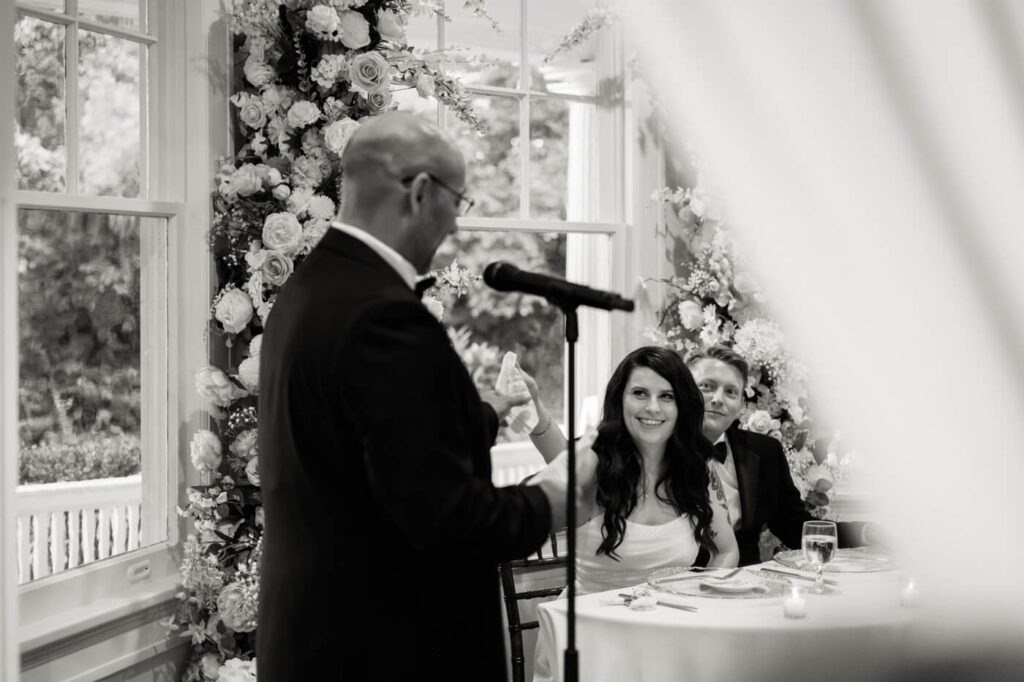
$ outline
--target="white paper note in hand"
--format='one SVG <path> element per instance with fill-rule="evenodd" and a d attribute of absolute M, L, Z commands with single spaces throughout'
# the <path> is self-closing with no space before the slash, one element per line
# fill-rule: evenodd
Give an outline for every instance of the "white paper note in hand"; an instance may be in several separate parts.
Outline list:
<path fill-rule="evenodd" d="M 506 395 L 529 395 L 529 390 L 517 365 L 517 357 L 514 352 L 510 351 L 504 355 L 500 372 L 495 385 L 496 391 Z M 535 404 L 532 397 L 526 404 L 511 407 L 507 420 L 509 426 L 514 432 L 529 434 L 537 425 L 539 420 Z"/>

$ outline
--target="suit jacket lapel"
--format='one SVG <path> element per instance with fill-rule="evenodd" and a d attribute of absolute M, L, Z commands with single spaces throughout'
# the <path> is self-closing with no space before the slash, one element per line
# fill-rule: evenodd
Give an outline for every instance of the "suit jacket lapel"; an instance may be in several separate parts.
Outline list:
<path fill-rule="evenodd" d="M 759 471 L 759 459 L 757 454 L 746 448 L 735 435 L 727 432 L 727 437 L 732 452 L 740 495 L 742 519 L 742 527 L 747 528 L 757 524 L 755 513 L 757 506 Z"/>

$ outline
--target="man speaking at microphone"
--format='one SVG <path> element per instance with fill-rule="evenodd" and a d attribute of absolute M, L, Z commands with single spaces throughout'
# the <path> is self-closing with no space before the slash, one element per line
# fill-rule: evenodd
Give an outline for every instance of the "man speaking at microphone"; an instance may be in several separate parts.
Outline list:
<path fill-rule="evenodd" d="M 456 216 L 472 204 L 465 194 L 465 164 L 453 141 L 435 125 L 409 114 L 389 113 L 369 120 L 354 133 L 341 158 L 344 180 L 339 218 L 280 292 L 265 328 L 260 371 L 260 446 L 265 517 L 264 553 L 257 649 L 260 682 L 301 679 L 379 680 L 443 679 L 476 682 L 505 679 L 505 658 L 496 563 L 534 553 L 551 531 L 566 525 L 564 482 L 499 488 L 492 485 L 490 455 L 499 419 L 512 405 L 507 395 L 483 402 L 445 331 L 414 294 L 416 275 L 426 273 L 439 244 L 456 230 Z M 597 460 L 583 456 L 576 471 L 582 486 L 592 479 Z"/>

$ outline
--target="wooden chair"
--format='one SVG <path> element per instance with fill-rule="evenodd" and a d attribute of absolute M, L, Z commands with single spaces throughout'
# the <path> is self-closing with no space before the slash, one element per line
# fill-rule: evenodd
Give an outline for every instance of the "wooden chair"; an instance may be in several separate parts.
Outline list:
<path fill-rule="evenodd" d="M 549 600 L 560 594 L 565 589 L 565 575 L 562 569 L 557 586 L 519 591 L 516 580 L 528 575 L 555 568 L 564 569 L 567 563 L 565 532 L 551 535 L 548 542 L 534 555 L 528 558 L 499 564 L 500 579 L 505 602 L 508 623 L 512 677 L 513 682 L 525 682 L 525 662 L 522 631 L 538 628 L 540 623 L 536 620 L 522 622 L 520 616 L 520 602 L 537 599 Z"/>

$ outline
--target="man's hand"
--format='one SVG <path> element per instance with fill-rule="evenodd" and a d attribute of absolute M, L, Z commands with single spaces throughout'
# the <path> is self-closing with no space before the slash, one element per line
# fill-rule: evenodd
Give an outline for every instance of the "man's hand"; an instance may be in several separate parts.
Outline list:
<path fill-rule="evenodd" d="M 481 392 L 481 399 L 491 405 L 500 421 L 504 420 L 509 413 L 512 407 L 526 404 L 530 399 L 530 394 L 510 395 L 501 394 L 491 390 Z"/>

